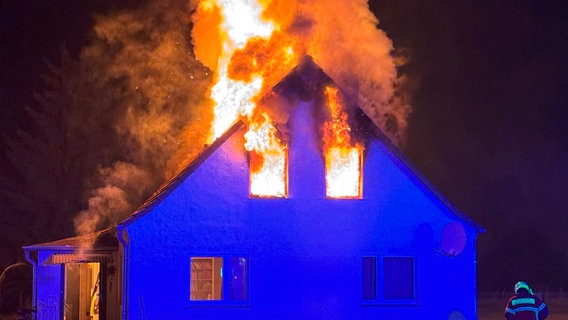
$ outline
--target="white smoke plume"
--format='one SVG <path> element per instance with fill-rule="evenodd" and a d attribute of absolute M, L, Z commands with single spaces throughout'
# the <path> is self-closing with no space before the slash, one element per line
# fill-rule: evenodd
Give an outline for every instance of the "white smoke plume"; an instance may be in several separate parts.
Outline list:
<path fill-rule="evenodd" d="M 92 233 L 109 224 L 118 220 L 127 212 L 132 209 L 131 203 L 138 199 L 146 193 L 147 183 L 150 179 L 147 172 L 139 168 L 132 164 L 123 162 L 117 162 L 111 167 L 101 168 L 99 171 L 100 180 L 101 185 L 92 191 L 88 202 L 88 209 L 81 211 L 75 219 L 75 227 L 78 234 L 83 235 Z"/>
<path fill-rule="evenodd" d="M 199 132 L 208 132 L 211 121 L 211 109 L 204 97 L 210 81 L 210 71 L 194 58 L 189 33 L 191 27 L 187 2 L 175 0 L 144 3 L 133 9 L 124 9 L 97 16 L 95 20 L 92 40 L 83 50 L 80 57 L 81 73 L 79 80 L 78 106 L 72 117 L 73 125 L 83 132 L 93 158 L 88 161 L 97 168 L 86 193 L 86 208 L 78 214 L 74 221 L 77 235 L 86 235 L 115 224 L 123 220 L 167 179 L 198 154 L 206 142 L 206 137 Z"/>
<path fill-rule="evenodd" d="M 88 103 L 74 121 L 86 131 L 103 123 L 119 138 L 119 144 L 112 149 L 114 157 L 106 157 L 88 194 L 88 207 L 75 218 L 76 234 L 84 235 L 114 224 L 123 219 L 166 179 L 174 174 L 200 152 L 206 143 L 212 120 L 212 102 L 207 98 L 222 47 L 218 26 L 222 19 L 218 10 L 207 16 L 198 9 L 200 5 L 209 4 L 214 0 L 198 1 L 162 0 L 140 5 L 133 9 L 124 9 L 96 17 L 92 40 L 81 54 L 83 88 L 89 88 L 84 95 L 92 97 L 98 103 Z M 397 73 L 398 61 L 393 54 L 393 44 L 384 32 L 377 28 L 378 21 L 364 0 L 259 0 L 264 7 L 263 18 L 277 25 L 277 31 L 267 43 L 256 42 L 249 45 L 240 52 L 241 58 L 253 55 L 267 67 L 263 72 L 266 80 L 264 85 L 270 87 L 290 70 L 277 63 L 265 63 L 271 56 L 281 54 L 278 50 L 283 42 L 291 43 L 299 58 L 308 53 L 324 69 L 352 101 L 356 102 L 392 140 L 400 145 L 403 141 L 410 109 L 407 95 L 401 89 L 405 79 Z M 237 64 L 236 75 L 245 77 L 250 70 L 236 58 L 231 63 Z"/>
<path fill-rule="evenodd" d="M 309 52 L 320 66 L 331 76 L 350 98 L 354 100 L 379 127 L 397 143 L 403 143 L 407 122 L 410 111 L 406 93 L 397 90 L 404 80 L 397 72 L 398 62 L 393 55 L 393 44 L 384 31 L 377 28 L 378 20 L 370 10 L 366 0 L 336 1 L 319 0 L 321 1 L 299 1 L 299 10 L 302 14 L 302 20 L 310 19 L 312 23 L 306 40 Z"/>
<path fill-rule="evenodd" d="M 263 18 L 278 26 L 271 39 L 260 44 L 257 40 L 249 42 L 246 47 L 234 54 L 231 62 L 239 75 L 254 72 L 261 73 L 265 79 L 265 85 L 269 87 L 289 70 L 279 70 L 278 65 L 286 65 L 280 61 L 275 62 L 276 67 L 266 61 L 266 57 L 276 57 L 278 48 L 292 43 L 299 58 L 307 53 L 323 68 L 347 95 L 349 99 L 357 103 L 374 122 L 396 143 L 400 145 L 404 142 L 407 119 L 411 111 L 407 92 L 404 89 L 405 78 L 397 73 L 403 59 L 395 57 L 393 44 L 384 31 L 378 29 L 378 19 L 370 10 L 366 0 L 260 0 L 264 8 Z M 218 12 L 213 10 L 197 10 L 193 17 L 194 25 L 192 36 L 194 42 L 196 55 L 204 64 L 214 69 L 221 52 L 219 41 L 223 38 L 217 32 L 223 22 Z M 193 1 L 193 6 L 210 6 L 212 1 Z M 255 70 L 251 65 L 257 62 L 262 61 L 259 65 L 266 66 L 264 70 Z M 255 62 L 242 62 L 243 58 L 255 56 Z"/>

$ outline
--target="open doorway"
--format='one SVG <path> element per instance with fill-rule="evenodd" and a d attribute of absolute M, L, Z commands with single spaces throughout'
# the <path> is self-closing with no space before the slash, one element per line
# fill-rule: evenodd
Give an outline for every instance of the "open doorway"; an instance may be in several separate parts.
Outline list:
<path fill-rule="evenodd" d="M 64 279 L 65 283 L 64 290 L 64 320 L 105 320 L 101 315 L 101 310 L 102 305 L 98 303 L 102 300 L 101 293 L 105 291 L 101 289 L 101 268 L 99 263 L 66 263 L 64 270 Z"/>

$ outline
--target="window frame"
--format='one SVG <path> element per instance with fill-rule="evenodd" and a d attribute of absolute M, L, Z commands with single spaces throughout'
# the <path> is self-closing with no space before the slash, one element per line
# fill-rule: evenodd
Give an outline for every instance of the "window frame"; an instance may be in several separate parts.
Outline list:
<path fill-rule="evenodd" d="M 419 283 L 418 276 L 418 260 L 415 255 L 401 254 L 377 255 L 370 255 L 362 255 L 360 258 L 360 278 L 361 282 L 360 292 L 361 304 L 370 306 L 397 305 L 417 305 L 419 302 L 418 287 Z M 385 298 L 385 284 L 384 280 L 385 272 L 385 258 L 410 258 L 412 262 L 412 281 L 413 299 L 393 299 Z M 364 285 L 363 281 L 365 276 L 363 273 L 364 258 L 375 258 L 375 299 L 364 299 Z"/>
<path fill-rule="evenodd" d="M 188 285 L 187 299 L 188 303 L 188 307 L 248 307 L 250 298 L 250 259 L 248 255 L 242 255 L 234 254 L 229 255 L 202 254 L 198 255 L 193 255 L 189 256 Z M 192 274 L 192 266 L 191 261 L 195 258 L 222 258 L 222 265 L 221 272 L 223 273 L 221 285 L 221 299 L 213 300 L 191 300 Z M 231 299 L 231 263 L 232 258 L 245 258 L 244 276 L 245 292 L 243 300 L 235 300 Z"/>

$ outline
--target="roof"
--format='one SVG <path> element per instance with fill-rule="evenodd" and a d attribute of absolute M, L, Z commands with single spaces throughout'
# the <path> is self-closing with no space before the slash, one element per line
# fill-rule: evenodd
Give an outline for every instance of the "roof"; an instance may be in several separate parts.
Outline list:
<path fill-rule="evenodd" d="M 59 253 L 53 254 L 47 259 L 43 263 L 44 265 L 55 264 L 78 263 L 88 263 L 92 262 L 105 263 L 109 263 L 113 262 L 113 257 L 111 251 L 104 251 L 106 252 L 84 253 L 80 252 L 64 253 Z"/>
<path fill-rule="evenodd" d="M 373 134 L 379 139 L 408 170 L 415 178 L 427 189 L 446 207 L 459 219 L 475 228 L 477 232 L 485 232 L 485 229 L 471 218 L 463 213 L 432 184 L 410 161 L 402 151 L 380 130 L 374 130 Z"/>
<path fill-rule="evenodd" d="M 24 250 L 31 251 L 40 249 L 45 250 L 74 251 L 85 243 L 93 243 L 88 252 L 103 251 L 112 251 L 118 249 L 118 239 L 116 233 L 116 228 L 109 228 L 104 230 L 96 232 L 92 234 L 80 236 L 71 237 L 44 243 L 35 244 L 23 247 Z"/>
<path fill-rule="evenodd" d="M 220 137 L 215 140 L 211 145 L 205 147 L 199 155 L 185 167 L 175 176 L 166 182 L 129 217 L 119 224 L 122 227 L 128 226 L 149 212 L 155 207 L 164 199 L 192 173 L 213 153 L 230 137 L 242 127 L 245 124 L 239 119 Z"/>
<path fill-rule="evenodd" d="M 155 207 L 164 199 L 198 167 L 230 137 L 242 127 L 244 126 L 242 119 L 239 119 L 220 137 L 214 141 L 211 145 L 205 147 L 199 155 L 175 176 L 164 184 L 129 217 L 119 224 L 121 228 L 130 225 L 150 211 Z M 315 63 L 309 55 L 304 57 L 298 65 L 294 68 L 273 87 L 273 91 L 278 92 L 286 91 L 292 87 L 296 90 L 300 90 L 300 95 L 304 96 L 308 95 L 324 83 L 332 82 L 331 78 Z"/>
<path fill-rule="evenodd" d="M 109 234 L 114 234 L 115 246 L 119 245 L 116 236 L 117 228 L 121 229 L 133 223 L 149 212 L 165 199 L 171 193 L 211 155 L 233 135 L 244 126 L 244 122 L 240 118 L 220 137 L 201 151 L 199 155 L 186 166 L 175 176 L 166 182 L 148 199 L 127 218 L 114 227 L 102 231 L 90 236 L 97 236 L 97 243 L 101 243 L 98 238 L 103 238 Z M 422 174 L 411 163 L 405 155 L 388 137 L 381 129 L 377 127 L 361 108 L 356 106 L 359 113 L 361 127 L 359 128 L 360 134 L 371 135 L 380 140 L 386 147 L 401 163 L 425 188 L 432 192 L 434 196 L 458 218 L 470 225 L 478 232 L 485 232 L 484 228 L 459 210 Z M 323 86 L 331 83 L 335 84 L 332 78 L 323 71 L 313 60 L 310 56 L 305 56 L 298 65 L 294 68 L 271 89 L 276 93 L 285 93 L 292 89 L 299 93 L 301 99 L 309 98 Z M 80 243 L 81 237 L 73 237 L 52 242 L 24 247 L 25 249 L 42 248 L 77 248 Z"/>
<path fill-rule="evenodd" d="M 357 107 L 361 122 L 360 134 L 371 135 L 380 140 L 422 185 L 433 193 L 436 198 L 458 218 L 473 227 L 478 232 L 485 232 L 484 228 L 459 210 L 418 170 L 414 167 L 405 155 L 388 137 L 381 129 L 377 127 L 361 108 Z M 273 87 L 273 91 L 280 93 L 285 93 L 290 89 L 299 91 L 301 98 L 307 98 L 323 86 L 334 82 L 314 61 L 309 55 L 304 57 L 298 65 L 294 68 Z M 187 166 L 177 175 L 166 183 L 150 198 L 120 225 L 127 226 L 150 211 L 164 199 L 188 176 L 244 124 L 240 119 L 226 132 L 211 145 L 207 147 Z"/>

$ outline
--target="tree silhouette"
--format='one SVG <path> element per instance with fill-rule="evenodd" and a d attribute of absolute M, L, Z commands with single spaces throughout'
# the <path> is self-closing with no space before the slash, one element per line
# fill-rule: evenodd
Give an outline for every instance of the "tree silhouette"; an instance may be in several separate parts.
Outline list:
<path fill-rule="evenodd" d="M 69 116 L 73 103 L 72 88 L 69 88 L 70 81 L 64 79 L 73 79 L 77 69 L 77 63 L 72 61 L 63 53 L 61 67 L 49 66 L 49 73 L 44 75 L 45 89 L 39 93 L 34 93 L 34 100 L 26 109 L 28 123 L 18 129 L 14 137 L 6 139 L 6 156 L 15 170 L 3 178 L 0 196 L 11 210 L 4 215 L 5 228 L 12 228 L 12 232 L 2 233 L 7 243 L 20 245 L 33 243 L 72 234 L 72 225 L 70 219 L 80 206 L 83 178 L 86 172 L 79 150 L 74 148 L 76 136 L 68 123 Z"/>
<path fill-rule="evenodd" d="M 96 190 L 116 182 L 128 198 L 125 212 L 101 219 L 108 226 L 123 218 L 129 209 L 138 206 L 165 180 L 196 155 L 206 142 L 212 111 L 203 98 L 211 80 L 211 72 L 195 59 L 190 38 L 191 27 L 188 4 L 182 1 L 153 2 L 96 16 L 90 40 L 75 59 L 63 50 L 58 65 L 49 65 L 48 71 L 43 77 L 44 85 L 34 94 L 34 98 L 26 108 L 27 122 L 20 126 L 14 136 L 5 139 L 5 153 L 12 169 L 1 175 L 0 202 L 5 213 L 0 218 L 0 239 L 0 253 L 6 253 L 2 259 L 22 255 L 21 246 L 53 240 L 74 235 L 74 218 L 89 207 L 89 197 L 101 195 Z M 136 177 L 112 170 L 134 167 L 134 172 L 144 172 Z M 14 261 L 0 261 L 1 267 Z"/>

